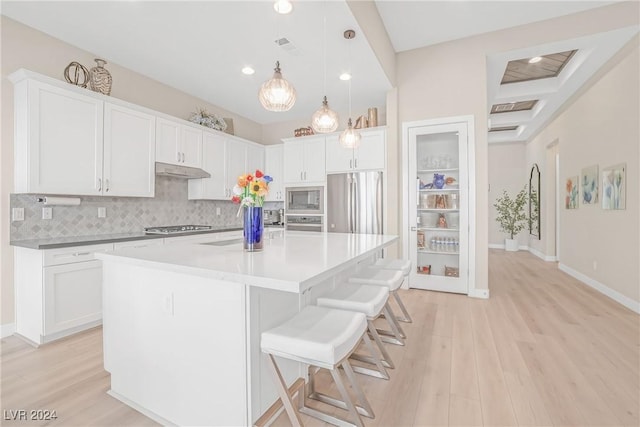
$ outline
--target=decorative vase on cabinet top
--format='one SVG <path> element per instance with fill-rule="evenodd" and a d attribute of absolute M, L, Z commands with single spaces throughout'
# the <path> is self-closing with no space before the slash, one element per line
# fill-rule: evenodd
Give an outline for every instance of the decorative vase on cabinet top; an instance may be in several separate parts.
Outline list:
<path fill-rule="evenodd" d="M 108 70 L 104 68 L 106 61 L 96 58 L 95 60 L 98 66 L 91 68 L 90 73 L 90 84 L 91 90 L 101 93 L 105 95 L 110 95 L 112 84 L 112 76 Z"/>

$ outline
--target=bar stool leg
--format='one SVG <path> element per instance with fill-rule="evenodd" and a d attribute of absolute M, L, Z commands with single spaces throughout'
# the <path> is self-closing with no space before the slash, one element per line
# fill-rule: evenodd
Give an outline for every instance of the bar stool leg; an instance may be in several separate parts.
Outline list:
<path fill-rule="evenodd" d="M 347 358 L 342 364 L 343 368 L 360 404 L 368 414 L 362 414 L 370 418 L 376 418 L 372 408 L 363 392 L 363 391 L 355 377 L 355 375 L 351 365 Z"/>
<path fill-rule="evenodd" d="M 389 303 L 387 303 L 384 308 L 383 311 L 384 316 L 387 320 L 391 328 L 391 331 L 377 329 L 377 332 L 382 335 L 381 340 L 385 342 L 397 345 L 403 346 L 405 345 L 403 339 L 407 337 L 404 332 L 398 323 L 395 315 Z"/>
<path fill-rule="evenodd" d="M 340 374 L 337 369 L 329 370 L 343 399 L 347 406 L 349 412 L 351 416 L 355 421 L 355 425 L 358 427 L 364 427 L 364 425 L 345 387 Z"/>
<path fill-rule="evenodd" d="M 405 306 L 399 296 L 397 290 L 393 292 L 392 291 L 393 296 L 401 310 L 403 317 L 399 317 L 397 320 L 407 323 L 412 323 L 412 320 Z"/>
<path fill-rule="evenodd" d="M 268 354 L 269 363 L 268 364 L 271 369 L 272 374 L 278 386 L 276 387 L 281 400 L 289 417 L 294 427 L 302 427 L 303 425 L 299 412 L 294 406 L 288 391 L 286 384 L 276 363 L 273 355 Z"/>
<path fill-rule="evenodd" d="M 368 324 L 368 330 L 381 353 L 382 357 L 380 361 L 384 366 L 392 369 L 395 367 L 386 349 L 382 343 L 381 339 L 374 325 L 372 320 L 367 320 Z M 353 370 L 356 372 L 374 376 L 381 378 L 388 379 L 378 373 L 374 370 L 357 366 L 353 366 Z M 353 359 L 373 364 L 376 364 L 375 357 L 364 356 L 355 353 L 351 355 Z"/>

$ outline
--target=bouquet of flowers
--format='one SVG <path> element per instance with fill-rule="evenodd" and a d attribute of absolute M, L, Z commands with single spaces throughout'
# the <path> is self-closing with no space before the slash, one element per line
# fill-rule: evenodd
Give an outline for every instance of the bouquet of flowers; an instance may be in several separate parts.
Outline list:
<path fill-rule="evenodd" d="M 191 114 L 189 121 L 220 131 L 225 131 L 227 127 L 227 123 L 225 122 L 223 118 L 213 113 L 207 112 L 204 108 L 200 108 L 197 112 Z"/>
<path fill-rule="evenodd" d="M 263 207 L 265 197 L 268 193 L 268 185 L 273 180 L 270 176 L 266 175 L 260 170 L 256 170 L 254 175 L 250 174 L 245 174 L 238 177 L 237 184 L 234 186 L 233 191 L 234 195 L 231 200 L 235 203 L 239 203 L 240 207 L 251 206 Z"/>

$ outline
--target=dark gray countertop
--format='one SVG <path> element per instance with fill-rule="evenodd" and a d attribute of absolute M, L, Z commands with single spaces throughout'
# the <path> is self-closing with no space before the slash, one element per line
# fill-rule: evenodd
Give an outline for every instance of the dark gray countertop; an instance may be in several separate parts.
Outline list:
<path fill-rule="evenodd" d="M 131 233 L 109 234 L 79 236 L 59 237 L 54 238 L 11 241 L 9 245 L 39 250 L 91 245 L 108 243 L 165 238 L 193 235 L 213 233 L 242 230 L 242 227 L 216 227 L 210 230 L 199 231 L 175 234 L 146 234 L 143 232 Z"/>

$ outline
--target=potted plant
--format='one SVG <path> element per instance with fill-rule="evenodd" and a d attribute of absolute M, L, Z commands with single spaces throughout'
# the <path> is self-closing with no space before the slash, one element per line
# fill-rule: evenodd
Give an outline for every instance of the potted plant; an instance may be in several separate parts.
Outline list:
<path fill-rule="evenodd" d="M 493 205 L 497 211 L 497 215 L 496 220 L 500 226 L 501 231 L 507 233 L 510 237 L 505 239 L 505 251 L 518 251 L 518 242 L 514 237 L 528 225 L 528 219 L 524 209 L 527 202 L 527 192 L 523 189 L 512 199 L 505 189 L 502 194 Z"/>

